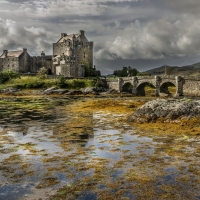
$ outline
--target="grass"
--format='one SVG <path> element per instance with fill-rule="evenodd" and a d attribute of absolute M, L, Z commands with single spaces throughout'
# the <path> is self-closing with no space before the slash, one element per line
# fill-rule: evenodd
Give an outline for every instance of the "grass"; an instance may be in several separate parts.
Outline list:
<path fill-rule="evenodd" d="M 3 84 L 0 84 L 0 89 L 4 89 L 8 87 L 13 87 L 21 89 L 33 89 L 44 88 L 48 88 L 54 86 L 61 87 L 60 81 L 62 80 L 58 79 L 47 79 L 49 78 L 43 79 L 38 78 L 40 77 L 34 76 L 36 77 L 30 76 L 21 76 L 21 78 L 19 79 L 12 79 L 7 82 Z M 69 80 L 64 80 L 64 84 L 62 81 L 62 88 L 75 89 L 83 88 L 88 87 L 93 87 L 95 86 L 95 82 L 94 80 L 84 79 L 71 79 Z"/>

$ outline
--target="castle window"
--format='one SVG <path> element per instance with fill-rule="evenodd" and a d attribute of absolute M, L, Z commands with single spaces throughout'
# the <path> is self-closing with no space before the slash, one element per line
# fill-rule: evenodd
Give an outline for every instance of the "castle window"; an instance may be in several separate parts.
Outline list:
<path fill-rule="evenodd" d="M 86 56 L 85 51 L 84 53 L 84 59 Z"/>

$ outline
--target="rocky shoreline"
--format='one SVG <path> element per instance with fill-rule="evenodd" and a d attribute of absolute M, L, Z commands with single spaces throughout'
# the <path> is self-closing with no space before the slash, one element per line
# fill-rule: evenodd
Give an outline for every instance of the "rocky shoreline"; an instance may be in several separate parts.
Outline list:
<path fill-rule="evenodd" d="M 114 89 L 109 89 L 109 90 L 102 87 L 90 87 L 78 89 L 62 89 L 57 87 L 53 87 L 45 89 L 35 90 L 37 89 L 31 90 L 28 92 L 22 92 L 24 91 L 13 87 L 8 87 L 8 88 L 1 90 L 0 89 L 0 94 L 14 94 L 23 93 L 24 95 L 27 94 L 50 95 L 55 94 L 62 95 L 60 94 L 73 95 L 85 95 L 89 94 L 98 95 L 101 93 L 102 94 L 120 94 L 120 92 Z"/>
<path fill-rule="evenodd" d="M 180 123 L 183 120 L 188 120 L 194 117 L 199 117 L 200 115 L 200 100 L 194 100 L 185 98 L 181 99 L 162 99 L 158 98 L 158 99 L 151 101 L 148 102 L 139 108 L 134 112 L 132 116 L 129 117 L 128 121 L 133 122 L 145 123 L 150 122 L 156 122 L 157 120 L 161 120 L 164 122 L 176 123 Z"/>

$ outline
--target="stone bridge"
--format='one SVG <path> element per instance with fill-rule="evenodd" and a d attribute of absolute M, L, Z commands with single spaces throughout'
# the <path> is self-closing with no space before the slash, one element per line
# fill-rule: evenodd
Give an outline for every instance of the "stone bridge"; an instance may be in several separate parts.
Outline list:
<path fill-rule="evenodd" d="M 127 77 L 115 79 L 108 79 L 106 80 L 108 88 L 111 89 L 115 89 L 121 92 L 125 91 L 128 88 L 132 88 L 130 92 L 134 95 L 143 96 L 145 96 L 145 86 L 150 85 L 154 86 L 155 88 L 155 96 L 159 96 L 160 93 L 165 93 L 169 94 L 168 86 L 172 86 L 172 85 L 176 87 L 176 94 L 174 95 L 178 96 L 187 95 L 200 96 L 200 78 L 196 78 L 187 76 L 136 76 L 134 77 Z"/>

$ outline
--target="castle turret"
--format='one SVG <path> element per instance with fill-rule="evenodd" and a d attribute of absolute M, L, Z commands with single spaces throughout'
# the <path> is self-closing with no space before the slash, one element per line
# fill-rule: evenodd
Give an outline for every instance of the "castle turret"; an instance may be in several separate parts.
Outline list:
<path fill-rule="evenodd" d="M 4 50 L 3 53 L 4 51 L 4 56 L 7 57 L 8 51 L 9 50 Z"/>

